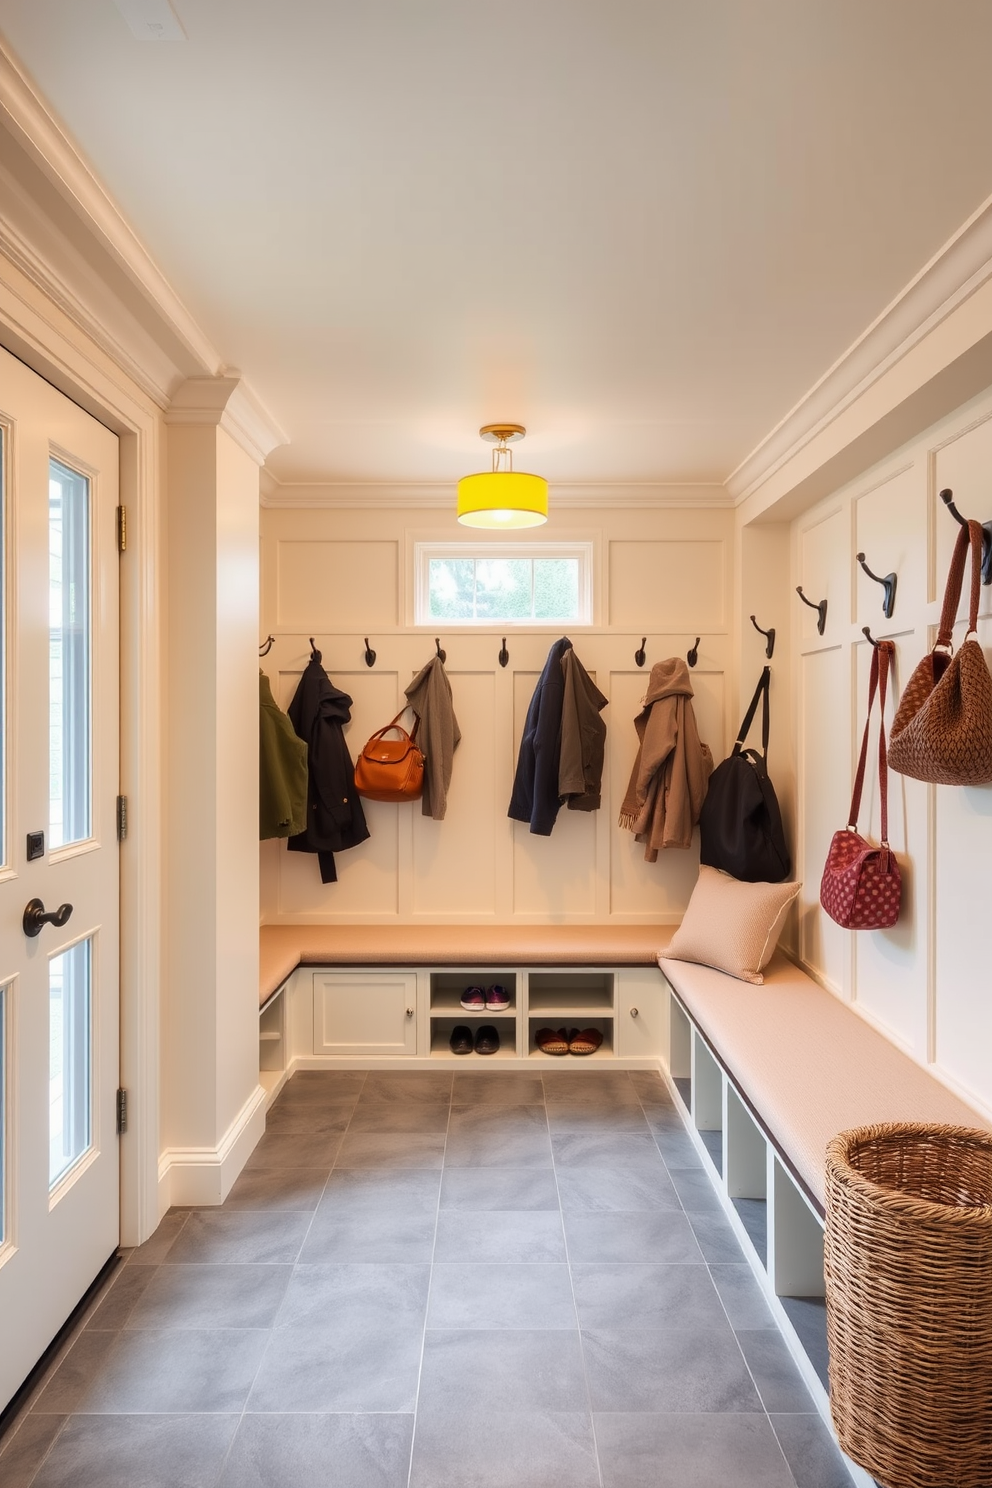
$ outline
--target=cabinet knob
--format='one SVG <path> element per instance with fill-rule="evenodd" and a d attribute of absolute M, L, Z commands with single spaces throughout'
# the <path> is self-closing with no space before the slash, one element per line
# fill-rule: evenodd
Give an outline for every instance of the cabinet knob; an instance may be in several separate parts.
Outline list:
<path fill-rule="evenodd" d="M 637 1018 L 639 1015 L 639 1009 L 635 1006 L 630 1008 L 630 1016 L 633 1018 Z"/>
<path fill-rule="evenodd" d="M 415 1013 L 415 1009 L 412 1007 L 406 1007 L 406 1017 L 410 1018 L 414 1017 Z"/>

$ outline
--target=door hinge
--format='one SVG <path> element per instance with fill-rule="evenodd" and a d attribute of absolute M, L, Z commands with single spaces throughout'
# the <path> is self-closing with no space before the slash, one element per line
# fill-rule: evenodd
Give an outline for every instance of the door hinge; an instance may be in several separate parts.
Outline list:
<path fill-rule="evenodd" d="M 127 1129 L 127 1090 L 119 1087 L 116 1093 L 116 1127 L 118 1136 L 124 1134 Z"/>
<path fill-rule="evenodd" d="M 127 547 L 127 513 L 125 505 L 121 505 L 116 508 L 117 542 L 118 548 L 121 553 L 125 552 Z"/>
<path fill-rule="evenodd" d="M 119 795 L 116 799 L 116 817 L 117 837 L 118 843 L 123 841 L 127 838 L 128 822 L 128 799 L 126 795 Z"/>

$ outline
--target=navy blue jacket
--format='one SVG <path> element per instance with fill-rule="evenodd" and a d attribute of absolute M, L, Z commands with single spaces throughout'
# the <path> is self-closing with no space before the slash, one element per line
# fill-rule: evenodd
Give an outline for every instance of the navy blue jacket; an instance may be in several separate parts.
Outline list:
<path fill-rule="evenodd" d="M 564 653 L 573 647 L 569 638 L 563 637 L 552 646 L 529 706 L 522 735 L 508 816 L 513 819 L 530 823 L 531 834 L 550 836 L 562 801 L 559 791 L 559 776 L 564 679 L 561 661 Z"/>

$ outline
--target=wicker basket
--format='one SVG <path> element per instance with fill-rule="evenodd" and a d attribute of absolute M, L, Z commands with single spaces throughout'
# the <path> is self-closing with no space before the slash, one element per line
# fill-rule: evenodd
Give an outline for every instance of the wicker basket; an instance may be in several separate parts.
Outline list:
<path fill-rule="evenodd" d="M 897 1123 L 860 1128 L 837 1136 L 827 1147 L 825 1265 L 831 1408 L 838 1439 L 845 1452 L 887 1488 L 989 1488 L 992 1483 L 992 1133 L 938 1124 Z"/>

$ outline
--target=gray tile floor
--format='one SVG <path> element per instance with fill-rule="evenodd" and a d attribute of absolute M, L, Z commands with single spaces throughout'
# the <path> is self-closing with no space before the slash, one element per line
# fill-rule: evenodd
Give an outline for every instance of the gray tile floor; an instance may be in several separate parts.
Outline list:
<path fill-rule="evenodd" d="M 222 1208 L 170 1211 L 152 1240 L 130 1252 L 1 1445 L 0 1478 L 5 1488 L 635 1488 L 843 1488 L 850 1482 L 830 1436 L 817 1415 L 659 1077 L 585 1068 L 579 1071 L 429 1073 L 297 1073 L 269 1115 L 267 1132 Z"/>

